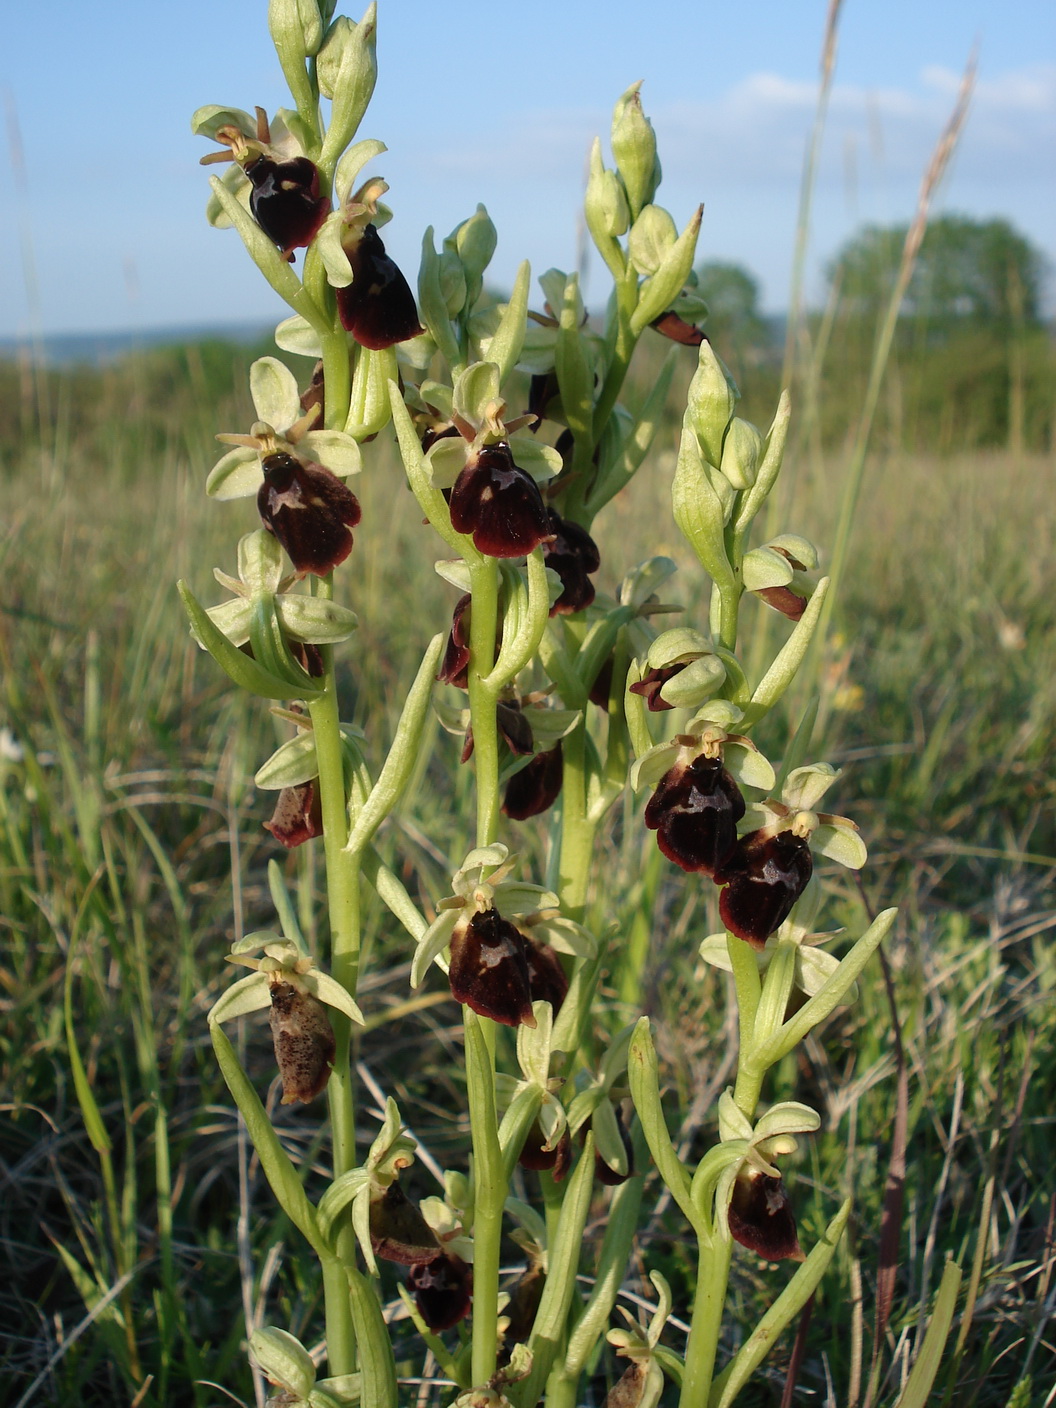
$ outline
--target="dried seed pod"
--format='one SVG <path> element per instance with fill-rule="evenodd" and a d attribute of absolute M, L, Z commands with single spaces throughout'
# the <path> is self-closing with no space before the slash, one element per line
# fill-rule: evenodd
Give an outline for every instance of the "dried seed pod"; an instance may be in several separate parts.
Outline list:
<path fill-rule="evenodd" d="M 719 759 L 701 755 L 690 763 L 677 764 L 662 777 L 645 810 L 646 826 L 657 831 L 658 846 L 664 855 L 685 870 L 713 875 L 733 851 L 737 841 L 736 824 L 744 816 L 745 804 L 737 784 Z"/>
<path fill-rule="evenodd" d="M 810 880 L 813 864 L 807 840 L 788 829 L 772 833 L 764 829 L 741 836 L 735 848 L 714 876 L 715 882 L 725 886 L 720 897 L 720 915 L 727 930 L 761 950 L 767 939 L 783 922 Z"/>
<path fill-rule="evenodd" d="M 313 996 L 288 982 L 280 981 L 272 984 L 270 1020 L 276 1059 L 283 1084 L 282 1103 L 309 1102 L 322 1092 L 328 1082 L 335 1054 L 335 1038 L 324 1005 Z"/>

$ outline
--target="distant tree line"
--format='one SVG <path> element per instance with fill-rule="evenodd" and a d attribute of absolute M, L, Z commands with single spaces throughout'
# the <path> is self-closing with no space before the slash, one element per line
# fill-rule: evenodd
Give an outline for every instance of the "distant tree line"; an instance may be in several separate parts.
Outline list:
<path fill-rule="evenodd" d="M 981 447 L 1046 450 L 1053 445 L 1056 378 L 1053 330 L 1044 317 L 1045 280 L 1049 272 L 1045 256 L 1004 218 L 982 221 L 951 215 L 934 220 L 926 232 L 900 318 L 894 354 L 889 367 L 880 429 L 881 442 L 897 448 L 945 452 Z M 877 330 L 896 278 L 906 233 L 906 226 L 864 227 L 832 260 L 827 270 L 827 306 L 807 318 L 801 355 L 807 366 L 815 359 L 819 429 L 824 441 L 837 443 L 853 425 L 865 386 Z M 711 310 L 704 329 L 752 400 L 769 401 L 779 379 L 784 327 L 760 314 L 757 280 L 739 265 L 714 262 L 698 268 L 699 290 Z"/>

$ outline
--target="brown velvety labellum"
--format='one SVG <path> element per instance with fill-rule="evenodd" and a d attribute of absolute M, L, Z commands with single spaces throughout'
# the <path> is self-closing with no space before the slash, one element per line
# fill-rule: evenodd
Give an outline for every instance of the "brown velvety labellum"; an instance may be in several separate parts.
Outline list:
<path fill-rule="evenodd" d="M 534 740 L 529 718 L 522 712 L 519 701 L 499 701 L 496 708 L 496 720 L 499 731 L 508 748 L 515 756 L 526 756 L 532 754 L 534 747 Z"/>
<path fill-rule="evenodd" d="M 645 810 L 646 826 L 657 831 L 658 845 L 663 854 L 686 871 L 699 871 L 711 876 L 733 851 L 736 844 L 736 823 L 744 816 L 745 804 L 736 783 L 719 760 L 700 756 L 688 765 L 675 765 L 660 781 Z"/>
<path fill-rule="evenodd" d="M 493 908 L 474 914 L 467 923 L 456 925 L 450 944 L 451 959 L 449 977 L 452 995 L 477 1013 L 505 1025 L 536 1025 L 532 1005 L 525 941 L 519 930 Z"/>
<path fill-rule="evenodd" d="M 416 1205 L 405 1196 L 395 1180 L 385 1191 L 382 1196 L 371 1201 L 369 1211 L 371 1245 L 376 1256 L 400 1264 L 412 1266 L 432 1260 L 438 1256 L 439 1244 L 435 1235 Z"/>
<path fill-rule="evenodd" d="M 552 541 L 544 546 L 546 565 L 557 573 L 564 588 L 550 610 L 550 616 L 575 613 L 591 605 L 595 597 L 595 588 L 588 575 L 600 569 L 600 556 L 596 544 L 585 528 L 569 520 L 564 520 L 551 508 L 549 512 Z"/>
<path fill-rule="evenodd" d="M 717 884 L 726 885 L 720 896 L 720 915 L 727 930 L 761 950 L 768 937 L 780 926 L 805 888 L 812 874 L 812 856 L 807 841 L 787 829 L 772 835 L 761 830 L 746 834 L 714 877 Z"/>
<path fill-rule="evenodd" d="M 645 1390 L 647 1375 L 647 1363 L 643 1360 L 634 1360 L 628 1366 L 621 1377 L 607 1395 L 603 1408 L 637 1408 Z"/>
<path fill-rule="evenodd" d="M 296 248 L 307 247 L 331 211 L 330 199 L 319 195 L 319 173 L 313 163 L 303 156 L 278 163 L 266 156 L 261 156 L 244 168 L 253 188 L 250 197 L 250 208 L 255 220 L 267 236 L 286 254 Z"/>
<path fill-rule="evenodd" d="M 509 1319 L 499 1363 L 508 1363 L 513 1344 L 528 1342 L 546 1284 L 546 1273 L 541 1262 L 530 1258 L 528 1268 L 519 1278 L 510 1291 L 510 1300 L 505 1313 Z"/>
<path fill-rule="evenodd" d="M 590 701 L 598 707 L 607 711 L 609 706 L 611 689 L 613 681 L 613 661 L 611 656 L 602 665 L 590 688 L 589 697 Z"/>
<path fill-rule="evenodd" d="M 270 1021 L 276 1059 L 283 1085 L 282 1105 L 297 1101 L 308 1103 L 322 1092 L 328 1082 L 335 1054 L 335 1038 L 324 1005 L 310 994 L 287 982 L 272 983 Z"/>
<path fill-rule="evenodd" d="M 436 677 L 438 682 L 450 684 L 462 689 L 468 689 L 468 667 L 470 659 L 471 595 L 467 593 L 460 597 L 454 608 L 451 629 L 447 642 L 441 667 Z"/>
<path fill-rule="evenodd" d="M 460 533 L 471 534 L 476 548 L 487 555 L 501 558 L 525 556 L 550 536 L 549 514 L 538 486 L 529 474 L 514 463 L 509 444 L 500 443 L 482 448 L 460 473 L 451 492 L 450 505 L 452 526 Z"/>
<path fill-rule="evenodd" d="M 361 510 L 355 495 L 334 475 L 321 465 L 303 462 L 285 451 L 278 451 L 263 458 L 264 482 L 258 492 L 257 505 L 264 527 L 275 535 L 297 570 L 325 576 L 347 557 L 353 546 L 352 528 L 360 522 Z"/>
<path fill-rule="evenodd" d="M 661 690 L 668 681 L 679 674 L 685 667 L 685 663 L 677 663 L 670 666 L 649 669 L 643 679 L 630 685 L 628 691 L 646 699 L 649 710 L 655 712 L 667 711 L 676 707 L 662 698 Z"/>
<path fill-rule="evenodd" d="M 704 340 L 704 333 L 695 326 L 688 323 L 671 310 L 654 320 L 650 326 L 667 338 L 683 345 L 700 346 Z"/>
<path fill-rule="evenodd" d="M 271 819 L 262 824 L 281 844 L 291 849 L 323 833 L 320 792 L 314 780 L 299 785 L 285 788 L 280 791 Z"/>
<path fill-rule="evenodd" d="M 548 810 L 560 795 L 563 779 L 563 759 L 561 742 L 553 748 L 536 754 L 527 765 L 509 779 L 506 786 L 502 812 L 511 819 L 524 820 Z"/>
<path fill-rule="evenodd" d="M 806 608 L 807 603 L 806 598 L 799 596 L 786 586 L 776 586 L 769 588 L 757 589 L 754 594 L 792 621 L 798 621 L 802 616 Z"/>
<path fill-rule="evenodd" d="M 525 947 L 528 971 L 531 1000 L 550 1002 L 555 1018 L 560 1011 L 568 991 L 568 980 L 557 954 L 546 945 L 525 936 Z"/>
<path fill-rule="evenodd" d="M 790 1202 L 782 1179 L 751 1171 L 736 1178 L 728 1214 L 729 1226 L 733 1238 L 768 1261 L 787 1259 L 801 1261 L 805 1259 L 799 1243 L 795 1221 Z"/>
<path fill-rule="evenodd" d="M 472 1270 L 462 1259 L 451 1253 L 444 1253 L 429 1261 L 412 1266 L 407 1282 L 414 1295 L 416 1306 L 424 1321 L 434 1333 L 450 1329 L 469 1313 L 472 1293 Z"/>
<path fill-rule="evenodd" d="M 380 350 L 419 335 L 424 331 L 420 324 L 413 295 L 405 277 L 386 251 L 375 226 L 368 224 L 357 241 L 346 250 L 353 273 L 352 284 L 335 290 L 339 316 L 343 327 L 363 346 L 371 350 Z"/>

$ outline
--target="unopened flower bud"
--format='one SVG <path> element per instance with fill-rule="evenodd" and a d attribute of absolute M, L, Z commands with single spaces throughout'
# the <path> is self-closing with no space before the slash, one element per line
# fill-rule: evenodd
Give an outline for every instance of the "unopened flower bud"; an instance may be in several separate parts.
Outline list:
<path fill-rule="evenodd" d="M 288 62 L 303 64 L 305 59 L 318 53 L 323 38 L 323 26 L 317 0 L 270 0 L 268 12 L 269 31 L 283 66 Z"/>
<path fill-rule="evenodd" d="M 705 460 L 716 467 L 721 466 L 724 437 L 732 417 L 736 400 L 736 392 L 721 361 L 708 342 L 704 341 L 700 347 L 697 370 L 689 386 L 687 415 Z"/>
<path fill-rule="evenodd" d="M 630 214 L 626 193 L 622 182 L 616 172 L 600 165 L 600 155 L 597 167 L 592 166 L 585 197 L 585 215 L 590 228 L 611 237 L 618 237 L 627 232 Z"/>
<path fill-rule="evenodd" d="M 735 489 L 743 490 L 751 487 L 756 480 L 762 448 L 762 438 L 758 430 L 749 422 L 735 416 L 729 424 L 722 447 L 721 468 L 723 474 Z"/>
<path fill-rule="evenodd" d="M 660 181 L 660 167 L 657 155 L 656 137 L 651 123 L 641 110 L 640 81 L 631 86 L 619 99 L 614 110 L 611 137 L 612 151 L 626 191 L 632 219 L 636 219 L 643 207 L 652 201 Z"/>

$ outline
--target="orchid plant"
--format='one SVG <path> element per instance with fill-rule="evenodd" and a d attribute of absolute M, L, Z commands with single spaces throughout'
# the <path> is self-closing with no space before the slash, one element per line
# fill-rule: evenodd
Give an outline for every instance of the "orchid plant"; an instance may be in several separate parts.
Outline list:
<path fill-rule="evenodd" d="M 228 959 L 252 969 L 213 1005 L 208 1022 L 220 1064 L 278 1202 L 319 1258 L 325 1307 L 323 1379 L 309 1350 L 282 1326 L 252 1330 L 248 1352 L 281 1404 L 394 1406 L 402 1399 L 378 1263 L 407 1267 L 401 1294 L 421 1342 L 458 1405 L 570 1408 L 607 1341 L 627 1367 L 608 1359 L 612 1408 L 649 1408 L 675 1383 L 686 1408 L 728 1405 L 817 1286 L 848 1219 L 845 1204 L 813 1247 L 803 1250 L 781 1164 L 822 1121 L 806 1104 L 765 1101 L 767 1073 L 843 1002 L 894 918 L 887 910 L 838 959 L 816 948 L 813 926 L 822 898 L 814 856 L 859 869 L 867 856 L 854 822 L 816 807 L 839 773 L 809 758 L 810 726 L 800 728 L 775 768 L 750 735 L 788 691 L 815 632 L 827 586 L 812 543 L 789 533 L 752 548 L 751 529 L 779 477 L 790 411 L 785 396 L 766 435 L 736 415 L 737 389 L 700 328 L 707 314 L 693 275 L 700 210 L 680 229 L 656 200 L 661 175 L 654 133 L 634 84 L 614 108 L 610 168 L 595 142 L 585 200 L 586 227 L 615 284 L 603 319 L 590 318 L 576 275 L 548 270 L 535 308 L 526 263 L 505 297 L 485 286 L 497 233 L 482 206 L 437 246 L 427 230 L 416 296 L 383 245 L 385 181 L 361 175 L 385 146 L 357 136 L 376 81 L 374 6 L 357 22 L 333 14 L 334 0 L 270 0 L 267 19 L 294 106 L 273 115 L 214 105 L 194 113 L 193 130 L 219 146 L 202 159 L 229 167 L 212 181 L 209 220 L 237 229 L 251 258 L 292 312 L 275 332 L 278 347 L 315 363 L 301 379 L 273 356 L 255 362 L 249 382 L 257 418 L 246 433 L 219 433 L 226 449 L 204 484 L 217 501 L 255 495 L 261 526 L 237 544 L 237 572 L 215 574 L 231 598 L 208 608 L 181 582 L 194 637 L 238 686 L 269 701 L 291 733 L 255 777 L 280 797 L 267 827 L 282 846 L 322 845 L 326 865 L 327 941 L 310 952 L 279 865 L 269 867 L 278 928 L 236 941 Z M 626 812 L 684 885 L 713 885 L 723 930 L 702 940 L 701 957 L 732 975 L 740 1029 L 736 1081 L 718 1100 L 715 1144 L 687 1165 L 668 1136 L 649 1017 L 615 1026 L 593 1000 L 622 921 L 597 877 L 597 843 L 617 799 L 643 794 Z M 462 1007 L 470 1144 L 464 1167 L 446 1171 L 444 1196 L 415 1200 L 400 1182 L 416 1153 L 394 1100 L 370 1149 L 360 1148 L 351 1031 L 360 1024 L 362 888 L 381 898 L 410 960 L 411 983 L 444 982 Z M 375 532 L 345 480 L 370 466 L 394 439 L 420 509 L 446 554 L 437 571 L 460 592 L 450 625 L 428 643 L 377 777 L 370 774 L 360 728 L 342 723 L 334 651 L 355 638 L 357 614 L 336 596 L 355 533 Z M 673 517 L 712 583 L 708 618 L 657 631 L 674 563 L 654 556 L 606 595 L 595 519 L 650 455 L 679 358 L 695 358 L 673 480 Z M 476 777 L 476 841 L 433 911 L 384 863 L 373 842 L 410 782 L 431 707 L 460 737 Z M 699 1270 L 688 1337 L 670 1333 L 671 1292 L 659 1271 L 651 1272 L 659 1303 L 647 1324 L 612 1322 L 644 1199 L 668 1191 L 698 1244 Z M 268 1010 L 285 1103 L 301 1103 L 328 1125 L 329 1187 L 312 1202 L 224 1025 Z M 766 1318 L 724 1365 L 718 1362 L 734 1242 L 765 1259 L 799 1262 Z M 752 593 L 794 623 L 769 666 L 753 681 L 737 651 L 743 595 Z M 636 415 L 620 399 L 637 343 L 661 335 L 674 346 Z M 546 874 L 534 877 L 510 850 L 509 823 L 538 816 L 548 818 Z M 606 1227 L 588 1299 L 575 1290 L 590 1210 Z M 525 1271 L 503 1286 L 500 1251 L 507 1236 L 525 1252 Z"/>

